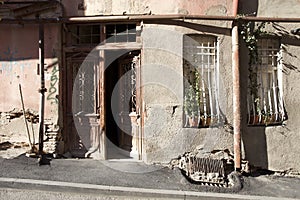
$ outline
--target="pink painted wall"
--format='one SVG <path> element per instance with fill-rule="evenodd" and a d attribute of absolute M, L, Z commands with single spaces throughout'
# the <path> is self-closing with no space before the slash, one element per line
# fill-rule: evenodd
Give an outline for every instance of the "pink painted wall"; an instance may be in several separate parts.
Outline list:
<path fill-rule="evenodd" d="M 142 14 L 151 12 L 153 14 L 190 14 L 194 15 L 199 14 L 224 14 L 231 15 L 232 0 L 209 0 L 211 1 L 203 0 L 141 0 L 107 0 L 103 1 L 89 0 L 76 0 L 72 1 L 66 0 L 62 0 L 62 2 L 65 7 L 65 12 L 66 16 L 101 15 L 122 15 L 125 11 L 127 15 L 128 14 Z M 214 13 L 210 13 L 211 9 L 215 9 Z M 225 7 L 225 13 L 223 12 Z"/>
<path fill-rule="evenodd" d="M 39 107 L 39 95 L 38 90 L 40 86 L 40 76 L 37 75 L 38 53 L 38 25 L 1 25 L 0 34 L 0 108 L 0 112 L 10 111 L 14 108 L 21 108 L 21 103 L 19 89 L 19 82 L 22 86 L 22 88 L 25 106 L 26 107 L 37 111 Z M 58 53 L 58 43 L 59 29 L 57 25 L 45 25 L 45 63 L 48 65 L 52 63 L 53 58 L 57 57 Z M 51 68 L 47 70 L 46 74 L 51 73 Z M 49 80 L 45 83 L 50 86 Z"/>

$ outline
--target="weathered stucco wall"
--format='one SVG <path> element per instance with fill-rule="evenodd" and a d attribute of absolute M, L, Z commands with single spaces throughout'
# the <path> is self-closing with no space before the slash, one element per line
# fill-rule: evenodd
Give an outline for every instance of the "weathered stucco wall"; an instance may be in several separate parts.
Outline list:
<path fill-rule="evenodd" d="M 214 21 L 199 21 L 193 20 L 194 26 L 185 24 L 186 27 L 176 26 L 143 24 L 142 37 L 143 46 L 142 55 L 142 69 L 143 95 L 145 107 L 143 155 L 146 162 L 167 162 L 185 152 L 201 147 L 208 151 L 215 149 L 232 149 L 233 143 L 233 134 L 221 125 L 214 128 L 183 128 L 183 63 L 182 58 L 183 34 L 195 33 L 200 34 L 210 34 L 218 37 L 220 46 L 220 108 L 227 123 L 232 124 L 233 114 L 232 97 L 231 50 L 231 38 L 230 34 L 231 22 Z M 300 87 L 298 83 L 300 76 L 300 47 L 299 36 L 290 35 L 290 30 L 300 27 L 300 24 L 288 24 L 280 23 L 280 30 L 275 30 L 272 24 L 268 25 L 268 30 L 282 36 L 282 42 L 285 48 L 283 55 L 283 59 L 286 64 L 284 68 L 283 81 L 284 104 L 288 117 L 283 126 L 261 127 L 248 127 L 246 123 L 247 113 L 243 112 L 243 130 L 242 134 L 243 146 L 243 157 L 253 165 L 274 170 L 286 170 L 292 168 L 300 172 L 300 148 L 298 144 L 300 140 L 299 113 L 297 109 L 299 102 Z M 37 74 L 38 54 L 38 26 L 32 25 L 1 25 L 0 34 L 0 78 L 1 82 L 0 91 L 0 112 L 8 111 L 12 109 L 21 107 L 18 86 L 21 82 L 26 107 L 38 111 L 39 101 L 39 78 Z M 89 0 L 77 0 L 73 1 L 63 0 L 66 16 L 91 15 L 150 14 L 188 14 L 231 15 L 232 1 L 226 0 L 201 1 L 197 0 L 141 0 L 119 1 L 107 0 L 103 1 Z M 59 26 L 55 25 L 46 25 L 45 29 L 46 67 L 46 86 L 48 90 L 46 94 L 46 117 L 56 121 L 58 116 L 59 74 L 60 49 Z M 264 0 L 254 1 L 240 0 L 240 14 L 254 14 L 269 17 L 299 17 L 300 11 L 300 1 L 291 0 L 283 1 L 276 0 L 270 1 Z M 246 97 L 248 73 L 248 53 L 241 39 L 241 65 L 243 106 L 241 111 L 246 111 Z"/>
<path fill-rule="evenodd" d="M 289 33 L 291 29 L 298 27 L 296 26 L 287 26 L 283 24 L 280 24 L 287 34 L 284 34 L 281 41 L 284 48 L 282 62 L 283 60 L 283 93 L 284 105 L 288 119 L 282 125 L 266 127 L 244 127 L 243 138 L 245 149 L 246 159 L 250 161 L 253 165 L 274 170 L 283 170 L 292 169 L 298 171 L 300 170 L 299 162 L 300 160 L 300 147 L 298 144 L 300 140 L 299 113 L 297 107 L 299 104 L 299 96 L 300 88 L 298 82 L 300 76 L 299 69 L 300 61 L 298 56 L 300 52 L 300 44 L 298 38 Z M 270 32 L 276 33 L 276 30 L 271 28 Z M 243 67 L 247 67 L 245 63 Z"/>
<path fill-rule="evenodd" d="M 258 127 L 248 127 L 244 124 L 243 139 L 246 160 L 249 160 L 252 165 L 273 170 L 293 170 L 300 171 L 300 167 L 299 163 L 300 159 L 300 147 L 298 144 L 300 140 L 299 113 L 297 107 L 299 104 L 299 96 L 300 88 L 298 82 L 300 75 L 299 71 L 300 61 L 299 57 L 300 49 L 299 36 L 292 35 L 290 31 L 300 27 L 300 24 L 284 23 L 271 23 L 266 26 L 265 30 L 272 34 L 275 34 L 281 37 L 281 42 L 283 46 L 283 56 L 282 60 L 283 64 L 283 94 L 284 104 L 288 118 L 282 126 Z M 266 0 L 262 0 L 257 2 L 256 8 L 252 6 L 252 11 L 256 12 L 258 16 L 275 17 L 298 17 L 300 13 L 300 1 L 284 1 L 284 2 L 275 0 L 271 2 Z M 242 57 L 241 67 L 247 69 L 247 51 L 244 46 L 241 53 Z M 247 11 L 246 5 L 247 1 L 241 5 L 243 12 Z M 244 71 L 244 76 L 247 76 L 247 71 Z M 244 83 L 243 87 L 246 91 L 246 86 Z M 245 119 L 247 117 L 243 115 Z"/>
<path fill-rule="evenodd" d="M 22 110 L 21 98 L 19 88 L 19 83 L 21 86 L 25 109 L 29 111 L 34 117 L 38 117 L 40 102 L 40 93 L 38 92 L 41 82 L 38 74 L 39 52 L 39 25 L 5 25 L 1 24 L 0 33 L 0 97 L 0 109 L 1 119 L 0 123 L 1 131 L 1 142 L 9 142 L 15 145 L 29 143 L 25 126 Z M 44 30 L 45 50 L 45 84 L 47 91 L 45 94 L 45 120 L 54 124 L 58 124 L 58 108 L 59 80 L 60 38 L 59 40 L 60 30 L 59 25 L 46 25 Z M 31 137 L 31 142 L 38 143 L 38 119 L 35 119 L 33 125 L 29 122 L 29 130 Z M 28 150 L 26 147 L 18 150 L 10 149 L 7 151 L 5 157 L 12 157 L 23 153 Z M 44 150 L 47 152 L 52 149 L 53 142 L 44 142 Z M 13 116 L 16 112 L 18 117 Z M 32 139 L 35 134 L 35 141 Z M 44 138 L 47 139 L 46 135 Z"/>
<path fill-rule="evenodd" d="M 24 103 L 26 108 L 38 111 L 40 102 L 39 99 L 40 77 L 38 74 L 38 65 L 39 61 L 38 54 L 39 50 L 38 45 L 38 25 L 1 25 L 0 34 L 0 41 L 1 45 L 0 50 L 0 72 L 1 82 L 0 105 L 0 111 L 3 112 L 9 111 L 15 108 L 21 108 L 21 104 L 19 88 L 19 84 L 21 84 L 24 98 Z M 57 116 L 57 108 L 58 102 L 56 96 L 58 93 L 58 68 L 59 64 L 58 59 L 60 53 L 58 35 L 59 37 L 59 26 L 55 25 L 45 26 L 45 72 L 46 86 L 48 90 L 46 94 L 46 117 L 52 118 Z"/>
<path fill-rule="evenodd" d="M 226 131 L 223 127 L 224 123 L 221 123 L 218 127 L 210 128 L 183 128 L 183 56 L 182 52 L 183 46 L 183 35 L 193 33 L 201 33 L 189 28 L 183 27 L 163 26 L 146 24 L 143 28 L 142 36 L 143 40 L 142 71 L 142 81 L 146 111 L 144 135 L 144 160 L 147 162 L 161 162 L 165 163 L 187 151 L 193 150 L 197 148 L 202 148 L 206 151 L 210 151 L 216 149 L 230 149 L 232 152 L 233 139 L 232 134 Z M 231 38 L 223 35 L 218 35 L 215 33 L 205 33 L 219 37 L 220 47 L 220 61 L 220 108 L 227 120 L 231 121 L 232 117 L 231 113 L 232 105 L 231 100 L 232 96 L 227 94 L 231 94 L 231 69 L 230 62 L 231 52 L 226 50 L 231 43 Z"/>
<path fill-rule="evenodd" d="M 284 0 L 286 1 L 275 0 L 269 1 L 271 0 L 259 0 L 258 3 L 258 8 L 257 15 L 259 16 L 278 17 L 295 17 L 299 16 L 300 12 L 300 1 L 298 0 Z"/>
<path fill-rule="evenodd" d="M 231 41 L 227 31 L 222 29 L 198 28 L 198 32 L 187 28 L 165 26 L 145 25 L 142 36 L 144 44 L 143 59 L 143 74 L 146 110 L 147 114 L 145 120 L 145 152 L 146 160 L 150 162 L 165 162 L 183 152 L 191 150 L 199 146 L 204 147 L 209 150 L 220 148 L 228 148 L 232 150 L 232 135 L 225 131 L 223 127 L 204 129 L 196 129 L 182 128 L 182 88 L 178 86 L 178 82 L 182 85 L 182 62 L 180 50 L 182 49 L 182 33 L 207 33 L 212 32 L 217 35 L 217 30 L 223 33 L 220 37 L 220 74 L 222 95 L 223 99 L 220 106 L 229 124 L 232 124 L 233 115 L 232 111 L 231 52 Z M 261 127 L 248 127 L 246 120 L 246 112 L 243 113 L 243 158 L 249 160 L 251 165 L 274 170 L 282 170 L 293 169 L 299 171 L 300 149 L 298 144 L 299 138 L 299 127 L 298 110 L 293 108 L 299 104 L 299 89 L 297 82 L 299 78 L 299 38 L 290 34 L 290 30 L 298 28 L 298 24 L 280 24 L 283 30 L 277 30 L 271 25 L 270 31 L 282 36 L 282 43 L 286 49 L 283 54 L 283 61 L 288 64 L 284 66 L 283 84 L 284 102 L 288 117 L 283 126 Z M 260 1 L 250 6 L 243 0 L 242 8 L 243 12 L 248 13 L 256 12 L 260 16 L 297 17 L 300 9 L 278 11 L 279 6 L 270 6 L 266 2 Z M 244 101 L 242 110 L 246 111 L 246 98 L 248 71 L 248 52 L 241 43 L 241 59 L 242 79 L 242 93 Z M 211 6 L 203 13 L 214 15 L 228 14 L 231 9 L 224 6 Z M 217 25 L 230 28 L 230 23 L 220 22 L 199 22 L 203 24 Z M 167 78 L 170 83 L 173 77 L 177 82 L 166 86 Z M 155 86 L 147 83 L 152 81 L 159 83 Z M 293 5 L 292 1 L 287 5 Z"/>
<path fill-rule="evenodd" d="M 224 11 L 224 7 L 229 9 L 229 14 L 231 11 L 231 7 L 232 1 L 216 0 L 207 1 L 191 0 L 167 0 L 163 1 L 159 0 L 118 0 L 120 1 L 108 0 L 101 1 L 93 0 L 76 0 L 72 1 L 64 0 L 62 2 L 66 7 L 66 16 L 89 15 L 112 15 L 132 14 L 197 14 L 207 14 L 208 11 L 212 9 L 217 10 L 220 12 L 228 12 L 226 8 Z"/>

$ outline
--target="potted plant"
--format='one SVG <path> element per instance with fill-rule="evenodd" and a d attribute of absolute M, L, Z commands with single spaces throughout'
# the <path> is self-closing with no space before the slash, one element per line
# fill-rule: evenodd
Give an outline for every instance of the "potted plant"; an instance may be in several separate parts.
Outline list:
<path fill-rule="evenodd" d="M 193 85 L 190 85 L 186 93 L 184 103 L 184 110 L 187 117 L 189 123 L 189 127 L 198 127 L 198 103 L 196 94 Z"/>

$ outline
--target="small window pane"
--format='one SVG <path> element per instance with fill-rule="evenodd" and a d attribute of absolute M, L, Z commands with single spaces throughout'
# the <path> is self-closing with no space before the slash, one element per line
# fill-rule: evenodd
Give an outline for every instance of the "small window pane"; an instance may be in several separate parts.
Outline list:
<path fill-rule="evenodd" d="M 100 32 L 101 30 L 101 26 L 100 24 L 98 25 L 72 25 L 68 26 L 68 28 L 70 31 L 70 36 L 71 36 L 68 42 L 69 43 L 70 43 L 73 45 L 79 44 L 82 45 L 87 45 L 94 44 L 92 45 L 98 44 L 101 40 L 101 36 Z"/>
<path fill-rule="evenodd" d="M 127 35 L 117 35 L 116 40 L 116 42 L 127 42 Z"/>
<path fill-rule="evenodd" d="M 91 37 L 89 36 L 81 36 L 79 40 L 79 43 L 82 44 L 87 44 L 91 43 Z"/>
<path fill-rule="evenodd" d="M 136 42 L 136 34 L 131 34 L 129 35 L 128 36 L 128 42 Z"/>
<path fill-rule="evenodd" d="M 106 43 L 110 43 L 121 42 L 119 43 L 126 42 L 136 42 L 136 24 L 115 24 L 113 25 L 106 25 Z"/>
<path fill-rule="evenodd" d="M 115 25 L 106 25 L 106 34 L 108 35 L 115 34 Z"/>
<path fill-rule="evenodd" d="M 131 33 L 136 33 L 136 25 L 134 24 L 129 24 L 128 27 L 128 32 Z"/>
<path fill-rule="evenodd" d="M 120 25 L 116 25 L 116 33 L 128 32 L 127 31 L 127 25 L 125 24 L 118 24 Z"/>
<path fill-rule="evenodd" d="M 100 34 L 100 26 L 96 25 L 92 27 L 92 34 Z"/>

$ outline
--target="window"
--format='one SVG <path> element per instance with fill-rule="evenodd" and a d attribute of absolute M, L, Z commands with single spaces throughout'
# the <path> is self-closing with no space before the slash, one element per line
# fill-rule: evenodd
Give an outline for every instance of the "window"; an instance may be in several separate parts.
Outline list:
<path fill-rule="evenodd" d="M 74 80 L 73 87 L 73 111 L 74 113 L 78 113 L 82 112 L 86 114 L 87 113 L 94 113 L 95 111 L 96 95 L 95 97 L 96 92 L 96 88 L 95 85 L 97 82 L 98 77 L 97 74 L 97 70 L 98 66 L 97 59 L 92 60 L 87 57 L 85 61 L 83 62 L 79 62 L 73 61 L 72 65 L 73 69 L 73 82 Z"/>
<path fill-rule="evenodd" d="M 96 44 L 96 45 L 100 43 L 100 37 L 101 25 L 75 25 L 77 26 L 73 26 L 69 29 L 71 29 L 72 40 L 72 44 L 86 44 L 84 45 L 92 44 Z"/>
<path fill-rule="evenodd" d="M 207 127 L 215 125 L 219 122 L 218 93 L 218 47 L 218 43 L 216 37 L 212 36 L 205 36 L 193 34 L 194 35 L 185 35 L 183 39 L 183 55 L 184 91 L 184 127 Z"/>
<path fill-rule="evenodd" d="M 282 65 L 281 61 L 282 56 L 281 53 L 279 40 L 274 38 L 262 38 L 258 40 L 257 62 L 249 68 L 248 101 L 247 100 L 248 112 L 248 125 L 262 125 L 281 124 L 285 118 L 285 114 L 283 105 L 282 88 Z"/>
<path fill-rule="evenodd" d="M 136 42 L 136 24 L 109 24 L 107 25 L 106 26 L 106 43 L 110 43 L 127 42 Z"/>
<path fill-rule="evenodd" d="M 136 24 L 78 24 L 74 25 L 69 25 L 68 27 L 69 33 L 67 39 L 68 45 L 86 45 L 95 46 L 104 41 L 106 43 L 121 43 L 136 42 L 137 35 Z"/>

